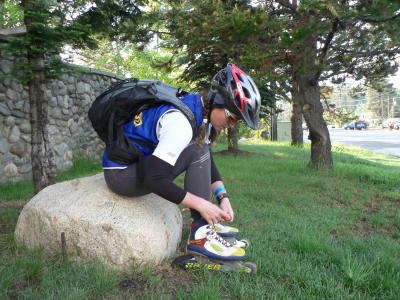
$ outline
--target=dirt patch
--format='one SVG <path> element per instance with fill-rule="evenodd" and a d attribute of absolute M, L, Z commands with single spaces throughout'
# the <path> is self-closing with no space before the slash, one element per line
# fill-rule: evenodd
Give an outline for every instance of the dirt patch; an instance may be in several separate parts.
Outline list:
<path fill-rule="evenodd" d="M 213 155 L 230 156 L 264 156 L 264 154 L 262 153 L 251 152 L 242 150 L 233 149 L 229 149 L 227 150 L 223 150 L 215 152 L 213 152 Z"/>
<path fill-rule="evenodd" d="M 350 230 L 355 233 L 364 237 L 366 237 L 370 236 L 374 234 L 387 234 L 392 235 L 393 231 L 392 232 L 392 228 L 385 226 L 376 227 L 369 224 L 368 223 L 366 218 L 361 218 L 361 224 L 352 227 Z"/>
<path fill-rule="evenodd" d="M 192 273 L 184 270 L 172 268 L 169 264 L 165 264 L 153 268 L 151 274 L 146 276 L 142 273 L 136 273 L 133 278 L 126 278 L 119 283 L 119 293 L 123 295 L 123 299 L 139 299 L 143 297 L 147 291 L 162 291 L 167 294 L 174 295 L 177 290 L 186 290 L 196 284 L 196 279 Z"/>
<path fill-rule="evenodd" d="M 400 208 L 400 198 L 390 197 L 386 197 L 386 196 L 382 199 L 388 201 L 392 203 L 394 203 L 397 208 Z"/>
<path fill-rule="evenodd" d="M 4 200 L 0 200 L 0 209 L 11 208 L 21 208 L 31 199 L 24 199 L 22 200 L 14 200 L 16 201 L 10 200 L 8 201 Z"/>
<path fill-rule="evenodd" d="M 364 206 L 367 208 L 363 211 L 363 217 L 366 216 L 370 216 L 375 213 L 380 211 L 382 208 L 381 204 L 377 202 L 366 202 Z"/>

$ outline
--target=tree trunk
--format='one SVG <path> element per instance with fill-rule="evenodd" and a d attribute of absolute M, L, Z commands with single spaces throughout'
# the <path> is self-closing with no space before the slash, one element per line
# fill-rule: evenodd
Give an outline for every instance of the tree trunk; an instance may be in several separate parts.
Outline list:
<path fill-rule="evenodd" d="M 235 128 L 228 128 L 228 151 L 236 152 L 239 151 L 238 142 L 238 131 L 237 127 L 233 127 Z"/>
<path fill-rule="evenodd" d="M 320 88 L 317 81 L 311 80 L 307 75 L 302 78 L 298 78 L 296 83 L 299 91 L 299 101 L 302 108 L 304 117 L 309 130 L 309 138 L 311 141 L 311 157 L 310 166 L 314 168 L 319 168 L 330 169 L 332 166 L 331 144 L 329 132 L 326 124 L 323 118 L 323 108 L 320 102 Z"/>
<path fill-rule="evenodd" d="M 27 30 L 28 35 L 33 35 L 31 39 L 32 46 L 27 52 L 27 59 L 33 71 L 30 79 L 28 83 L 29 89 L 30 112 L 31 124 L 31 143 L 32 147 L 31 152 L 31 158 L 33 178 L 36 193 L 47 186 L 56 183 L 56 171 L 53 152 L 51 148 L 47 127 L 48 121 L 48 103 L 43 88 L 45 84 L 45 77 L 44 68 L 45 64 L 44 55 L 40 50 L 40 40 L 35 38 L 35 33 L 30 32 L 30 25 L 35 21 L 29 16 L 25 15 L 24 20 Z M 32 1 L 27 0 L 22 2 L 22 7 L 32 7 Z"/>
<path fill-rule="evenodd" d="M 294 71 L 294 85 L 295 92 L 298 96 L 298 102 L 303 112 L 304 118 L 309 129 L 309 138 L 311 141 L 311 159 L 309 165 L 310 167 L 320 169 L 318 168 L 328 169 L 332 168 L 332 163 L 331 144 L 329 132 L 326 124 L 323 118 L 323 108 L 320 99 L 319 75 L 318 65 L 316 65 L 317 49 L 317 41 L 316 36 L 311 35 L 301 43 L 296 54 L 297 59 Z"/>
<path fill-rule="evenodd" d="M 292 104 L 291 119 L 290 117 L 291 123 L 291 144 L 292 146 L 303 147 L 303 138 L 302 119 L 303 121 L 302 114 L 302 109 L 298 99 L 299 97 L 297 91 L 297 89 L 293 89 L 291 93 L 292 95 Z"/>
<path fill-rule="evenodd" d="M 32 130 L 31 134 L 32 146 L 31 155 L 33 178 L 36 193 L 38 192 L 47 186 L 56 183 L 56 170 L 54 160 L 54 154 L 51 147 L 47 128 L 48 120 L 48 103 L 42 88 L 44 84 L 44 72 L 35 72 L 34 77 L 29 82 L 30 113 L 31 117 L 31 126 Z M 29 61 L 32 63 L 39 66 L 43 65 L 43 59 L 39 58 L 36 58 Z"/>

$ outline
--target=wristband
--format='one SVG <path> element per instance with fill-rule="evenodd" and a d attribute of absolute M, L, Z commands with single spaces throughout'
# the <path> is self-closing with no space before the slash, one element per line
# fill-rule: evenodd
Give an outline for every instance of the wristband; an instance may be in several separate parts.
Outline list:
<path fill-rule="evenodd" d="M 218 195 L 217 194 L 216 198 L 218 202 L 218 204 L 222 204 L 221 203 L 224 198 L 229 198 L 229 195 L 227 193 L 223 193 Z"/>
<path fill-rule="evenodd" d="M 221 192 L 226 190 L 224 186 L 221 186 L 217 188 L 214 192 L 214 196 L 216 196 Z"/>

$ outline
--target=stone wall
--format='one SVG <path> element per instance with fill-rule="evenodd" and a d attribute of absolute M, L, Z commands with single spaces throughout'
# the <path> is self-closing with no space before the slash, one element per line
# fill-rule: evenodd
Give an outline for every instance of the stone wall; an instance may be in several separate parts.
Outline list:
<path fill-rule="evenodd" d="M 45 93 L 49 101 L 49 133 L 52 147 L 54 151 L 57 168 L 61 171 L 72 166 L 72 160 L 75 153 L 81 152 L 95 158 L 100 158 L 104 144 L 96 135 L 87 116 L 88 109 L 95 98 L 111 84 L 119 79 L 113 74 L 91 69 L 83 69 L 83 72 L 70 72 L 63 74 L 61 80 L 52 80 L 47 83 Z M 29 110 L 28 88 L 14 79 L 3 77 L 10 74 L 14 62 L 12 58 L 0 57 L 0 183 L 18 181 L 24 179 L 31 179 L 31 160 L 30 156 L 31 146 L 31 130 Z"/>

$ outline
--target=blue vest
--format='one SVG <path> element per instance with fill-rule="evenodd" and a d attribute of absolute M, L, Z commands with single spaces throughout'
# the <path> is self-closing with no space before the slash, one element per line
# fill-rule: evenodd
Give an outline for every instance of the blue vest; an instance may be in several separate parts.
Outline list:
<path fill-rule="evenodd" d="M 158 143 L 157 134 L 156 130 L 158 121 L 167 111 L 177 109 L 172 105 L 164 105 L 156 106 L 145 110 L 136 116 L 128 123 L 124 125 L 124 131 L 127 137 L 143 141 L 157 145 Z M 190 94 L 182 98 L 182 101 L 191 109 L 194 114 L 198 128 L 202 125 L 203 119 L 203 103 L 200 94 Z M 118 164 L 109 159 L 107 155 L 107 149 L 104 150 L 103 157 L 103 168 L 120 168 L 127 167 L 127 165 Z M 147 147 L 137 143 L 132 140 L 132 141 L 143 154 L 144 157 L 151 155 L 155 149 L 151 147 Z"/>

